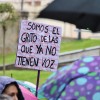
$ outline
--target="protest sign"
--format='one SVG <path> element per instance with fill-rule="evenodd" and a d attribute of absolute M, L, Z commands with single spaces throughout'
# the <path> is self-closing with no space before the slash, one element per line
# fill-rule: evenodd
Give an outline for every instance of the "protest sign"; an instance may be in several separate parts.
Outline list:
<path fill-rule="evenodd" d="M 17 50 L 17 52 L 15 66 L 18 67 L 33 69 L 40 70 L 51 71 L 55 71 L 57 70 L 59 54 L 60 49 L 61 35 L 61 31 L 62 33 L 61 27 L 53 26 L 45 24 L 35 22 L 28 20 L 22 20 L 21 22 L 21 26 L 19 34 L 19 40 Z"/>

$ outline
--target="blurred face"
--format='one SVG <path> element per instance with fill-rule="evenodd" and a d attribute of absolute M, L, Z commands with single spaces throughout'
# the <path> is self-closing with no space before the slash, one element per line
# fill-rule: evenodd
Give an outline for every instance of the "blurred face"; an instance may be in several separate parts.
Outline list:
<path fill-rule="evenodd" d="M 18 92 L 17 87 L 14 85 L 9 85 L 5 90 L 3 93 L 4 94 L 11 96 L 13 100 L 18 100 L 18 96 L 17 98 Z"/>

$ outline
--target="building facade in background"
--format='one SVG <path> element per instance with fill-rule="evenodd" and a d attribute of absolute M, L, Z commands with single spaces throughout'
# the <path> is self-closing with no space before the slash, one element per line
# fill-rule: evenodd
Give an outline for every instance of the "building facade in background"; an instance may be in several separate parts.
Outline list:
<path fill-rule="evenodd" d="M 43 23 L 54 25 L 61 26 L 63 30 L 62 37 L 67 38 L 77 38 L 78 36 L 78 31 L 75 26 L 76 25 L 68 24 L 70 23 L 66 23 L 59 21 L 57 21 L 49 19 L 38 18 L 38 20 L 36 17 L 42 9 L 44 9 L 47 5 L 53 1 L 54 0 L 0 0 L 0 3 L 8 2 L 12 4 L 16 10 L 17 11 L 20 13 L 21 13 L 21 17 L 27 19 L 29 19 Z M 6 46 L 6 50 L 7 54 L 9 52 L 15 52 L 17 48 L 18 32 L 19 34 L 20 26 L 19 28 L 20 24 L 20 21 L 19 21 L 13 25 L 12 24 L 8 25 L 7 24 L 6 38 L 6 42 L 5 40 Z M 89 38 L 93 35 L 90 31 L 86 31 L 82 30 L 81 33 L 81 37 L 84 38 Z M 2 43 L 3 45 L 2 40 L 3 42 L 2 38 L 0 38 L 0 53 L 2 53 Z M 2 33 L 3 35 L 2 31 L 1 26 L 0 29 L 0 37 L 2 37 Z"/>

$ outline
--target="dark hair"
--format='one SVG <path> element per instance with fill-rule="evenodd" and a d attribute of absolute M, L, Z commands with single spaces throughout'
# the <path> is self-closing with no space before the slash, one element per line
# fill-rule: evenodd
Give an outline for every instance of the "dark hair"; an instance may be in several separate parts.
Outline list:
<path fill-rule="evenodd" d="M 8 86 L 13 85 L 15 85 L 17 87 L 18 91 L 18 100 L 24 100 L 24 98 L 20 89 L 17 83 L 18 82 L 11 82 L 11 83 L 6 85 L 2 92 L 3 94 L 4 92 Z"/>

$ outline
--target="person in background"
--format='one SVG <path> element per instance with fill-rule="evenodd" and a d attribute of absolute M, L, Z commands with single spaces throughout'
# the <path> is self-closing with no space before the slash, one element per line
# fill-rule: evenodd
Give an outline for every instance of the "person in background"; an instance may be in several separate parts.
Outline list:
<path fill-rule="evenodd" d="M 9 96 L 4 94 L 0 94 L 0 100 L 14 100 Z"/>
<path fill-rule="evenodd" d="M 12 78 L 7 76 L 0 76 L 0 94 L 4 94 L 9 96 L 12 97 L 12 100 L 24 100 L 24 98 L 20 89 L 15 79 Z"/>

